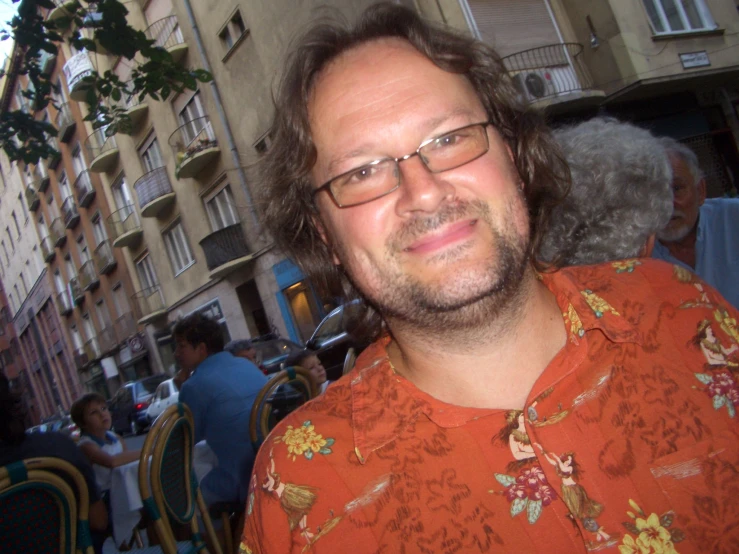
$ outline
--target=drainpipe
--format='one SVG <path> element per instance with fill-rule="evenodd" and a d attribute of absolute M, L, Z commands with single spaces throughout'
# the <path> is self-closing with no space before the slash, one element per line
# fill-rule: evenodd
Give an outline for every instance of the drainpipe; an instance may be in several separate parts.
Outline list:
<path fill-rule="evenodd" d="M 241 164 L 237 147 L 234 140 L 230 125 L 225 113 L 217 84 L 215 78 L 210 83 L 221 123 L 225 131 L 229 150 L 230 150 L 233 162 L 239 177 L 240 182 L 249 206 L 249 211 L 254 224 L 257 237 L 261 236 L 261 227 L 256 213 L 248 186 L 246 176 Z M 212 71 L 206 54 L 192 8 L 189 0 L 183 0 L 184 4 L 195 39 L 203 68 L 212 75 Z"/>
<path fill-rule="evenodd" d="M 564 40 L 555 16 L 553 11 L 551 7 L 550 0 L 543 0 L 558 37 L 560 44 L 562 44 L 564 53 L 569 65 L 576 77 L 577 77 L 576 69 L 572 60 L 568 49 L 565 45 L 565 41 Z"/>

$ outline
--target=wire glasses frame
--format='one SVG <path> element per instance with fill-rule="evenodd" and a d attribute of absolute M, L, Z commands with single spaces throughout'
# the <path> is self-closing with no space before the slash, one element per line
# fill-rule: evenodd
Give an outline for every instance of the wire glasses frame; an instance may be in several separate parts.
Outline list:
<path fill-rule="evenodd" d="M 399 188 L 401 181 L 400 162 L 405 161 L 417 155 L 428 171 L 433 174 L 451 170 L 471 162 L 488 152 L 489 148 L 489 140 L 486 130 L 491 121 L 486 121 L 461 127 L 425 141 L 413 152 L 400 158 L 382 158 L 363 165 L 336 176 L 312 191 L 313 198 L 321 191 L 327 191 L 340 209 L 370 202 L 388 194 Z"/>

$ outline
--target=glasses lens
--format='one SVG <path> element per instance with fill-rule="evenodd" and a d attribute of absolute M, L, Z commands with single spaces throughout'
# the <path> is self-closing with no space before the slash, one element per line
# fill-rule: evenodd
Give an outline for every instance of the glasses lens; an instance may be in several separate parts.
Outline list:
<path fill-rule="evenodd" d="M 334 179 L 330 186 L 333 196 L 341 206 L 348 206 L 369 201 L 379 197 L 394 189 L 398 183 L 398 175 L 396 161 L 389 159 L 377 161 L 353 170 Z"/>
<path fill-rule="evenodd" d="M 478 124 L 453 131 L 435 139 L 421 148 L 420 152 L 430 171 L 437 172 L 453 169 L 471 161 L 485 153 L 488 148 L 488 143 L 485 124 Z"/>

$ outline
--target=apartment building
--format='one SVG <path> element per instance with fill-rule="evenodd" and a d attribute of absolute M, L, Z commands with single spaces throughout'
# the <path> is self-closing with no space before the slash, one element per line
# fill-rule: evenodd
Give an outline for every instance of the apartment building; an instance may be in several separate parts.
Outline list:
<path fill-rule="evenodd" d="M 671 136 L 687 144 L 696 152 L 707 179 L 710 197 L 736 193 L 739 162 L 736 145 L 739 138 L 739 14 L 734 0 L 506 0 L 417 0 L 418 6 L 450 25 L 469 32 L 492 45 L 501 55 L 524 99 L 533 106 L 545 110 L 550 120 L 559 123 L 607 114 L 647 127 L 657 134 Z"/>

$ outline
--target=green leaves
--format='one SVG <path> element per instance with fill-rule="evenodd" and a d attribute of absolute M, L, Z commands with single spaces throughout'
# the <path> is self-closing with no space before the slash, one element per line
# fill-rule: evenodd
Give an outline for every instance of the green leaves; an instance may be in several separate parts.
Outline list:
<path fill-rule="evenodd" d="M 23 87 L 34 111 L 42 111 L 51 103 L 56 77 L 42 72 L 41 57 L 56 54 L 61 42 L 65 41 L 78 49 L 99 52 L 104 49 L 110 57 L 123 57 L 133 68 L 130 81 L 124 83 L 110 70 L 101 75 L 97 70 L 82 80 L 82 85 L 86 87 L 85 98 L 89 114 L 85 119 L 94 122 L 95 128 L 108 124 L 107 133 L 131 133 L 131 121 L 122 102 L 125 98 L 136 97 L 140 103 L 149 97 L 157 101 L 166 99 L 174 93 L 196 89 L 199 83 L 211 81 L 212 75 L 201 69 L 190 70 L 176 63 L 166 49 L 159 47 L 142 31 L 131 27 L 126 18 L 128 10 L 120 0 L 90 0 L 83 5 L 78 2 L 68 4 L 63 15 L 52 21 L 44 20 L 41 9 L 54 9 L 57 5 L 50 0 L 22 0 L 9 28 L 0 30 L 0 39 L 6 36 L 14 39 L 21 54 L 20 61 L 9 68 L 9 78 L 26 75 L 31 84 Z M 48 136 L 56 136 L 56 130 L 48 124 L 36 120 L 37 116 L 19 111 L 0 113 L 0 145 L 12 160 L 21 160 L 27 163 L 37 163 L 39 158 L 46 159 L 58 153 L 47 144 Z"/>

